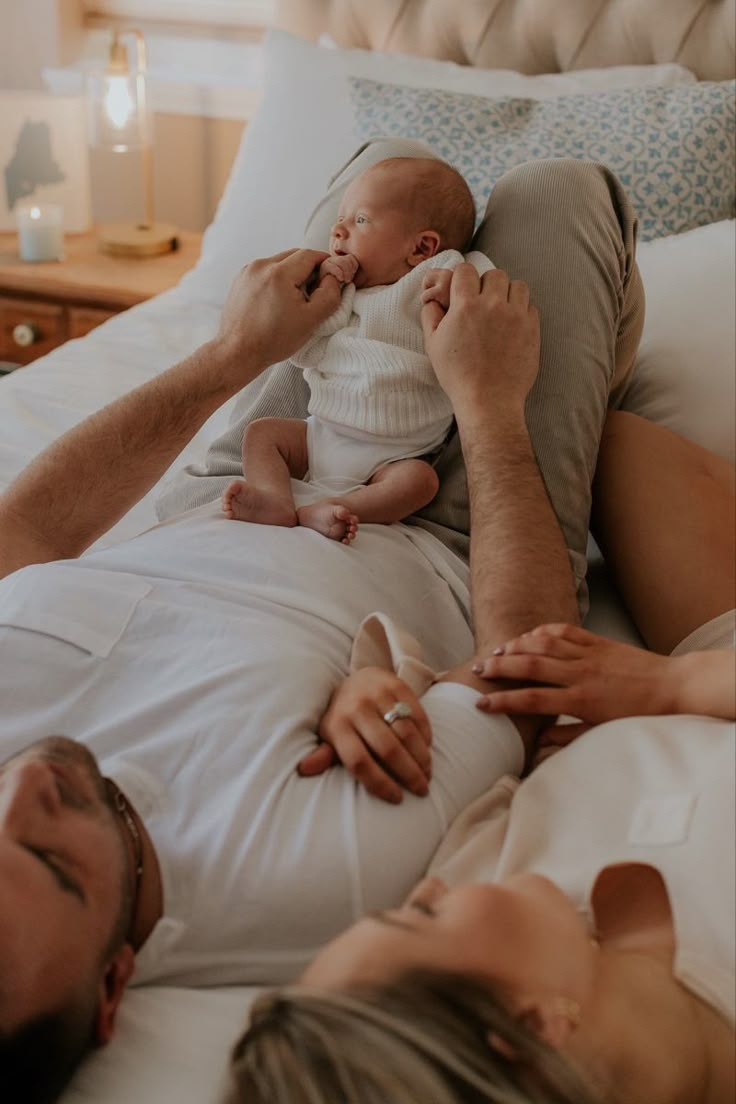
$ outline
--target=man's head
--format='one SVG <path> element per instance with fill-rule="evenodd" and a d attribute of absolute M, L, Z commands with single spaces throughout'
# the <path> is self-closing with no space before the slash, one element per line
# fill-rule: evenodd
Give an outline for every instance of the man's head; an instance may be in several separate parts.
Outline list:
<path fill-rule="evenodd" d="M 130 861 L 119 820 L 93 756 L 80 744 L 59 736 L 38 741 L 0 766 L 0 1058 L 5 1101 L 53 1101 L 89 1047 L 107 1042 L 112 1034 L 116 1010 L 135 960 L 126 938 L 131 924 L 132 888 Z"/>
<path fill-rule="evenodd" d="M 446 162 L 431 158 L 390 158 L 377 163 L 354 179 L 345 191 L 338 216 L 330 234 L 330 251 L 337 255 L 348 253 L 354 255 L 359 264 L 355 279 L 356 287 L 361 288 L 394 283 L 418 264 L 445 249 L 464 250 L 473 232 L 475 213 L 472 196 L 463 177 Z"/>

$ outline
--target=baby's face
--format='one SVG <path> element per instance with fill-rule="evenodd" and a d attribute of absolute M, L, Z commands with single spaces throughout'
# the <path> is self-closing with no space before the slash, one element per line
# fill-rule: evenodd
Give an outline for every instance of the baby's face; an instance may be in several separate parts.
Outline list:
<path fill-rule="evenodd" d="M 332 228 L 330 238 L 330 252 L 335 255 L 353 254 L 359 265 L 354 280 L 357 289 L 394 283 L 413 268 L 407 258 L 413 255 L 419 231 L 416 216 L 410 209 L 405 168 L 391 171 L 378 166 L 363 173 L 349 185 L 344 195 L 336 222 Z"/>

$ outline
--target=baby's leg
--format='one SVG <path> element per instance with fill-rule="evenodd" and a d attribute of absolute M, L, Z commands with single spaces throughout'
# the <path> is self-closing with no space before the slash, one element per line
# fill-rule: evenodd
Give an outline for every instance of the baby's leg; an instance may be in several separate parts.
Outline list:
<path fill-rule="evenodd" d="M 325 500 L 298 510 L 299 523 L 316 529 L 330 536 L 325 530 L 325 524 L 334 525 L 334 509 L 339 508 L 355 518 L 354 532 L 333 538 L 343 540 L 347 543 L 356 535 L 358 518 L 361 522 L 388 524 L 402 520 L 431 501 L 438 489 L 439 481 L 434 469 L 425 461 L 418 459 L 406 459 L 384 465 L 373 475 L 368 483 L 345 495 Z"/>
<path fill-rule="evenodd" d="M 223 511 L 228 518 L 266 524 L 292 527 L 298 524 L 290 483 L 291 477 L 303 479 L 307 469 L 306 422 L 298 419 L 263 418 L 250 423 L 246 428 L 243 439 L 243 470 L 248 480 L 235 480 L 226 489 L 222 497 Z"/>

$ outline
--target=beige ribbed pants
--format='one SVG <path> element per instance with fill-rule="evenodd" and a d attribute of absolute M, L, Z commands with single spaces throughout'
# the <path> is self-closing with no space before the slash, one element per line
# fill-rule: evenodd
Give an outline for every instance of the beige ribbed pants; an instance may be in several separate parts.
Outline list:
<path fill-rule="evenodd" d="M 624 190 L 611 172 L 597 163 L 565 159 L 527 162 L 504 175 L 495 186 L 473 244 L 513 278 L 526 280 L 540 314 L 542 339 L 540 371 L 527 403 L 527 423 L 541 474 L 568 546 L 583 608 L 586 602 L 584 581 L 592 480 L 607 406 L 618 404 L 632 368 L 644 320 L 644 293 L 635 258 L 636 221 Z M 307 417 L 308 390 L 299 370 L 289 361 L 276 365 L 242 392 L 233 410 L 230 428 L 210 446 L 204 466 L 189 465 L 163 491 L 157 506 L 161 520 L 217 498 L 232 477 L 240 474 L 243 427 L 253 419 L 268 416 Z M 454 433 L 436 464 L 441 487 L 434 501 L 409 521 L 430 531 L 456 553 L 468 559 L 469 499 L 459 439 Z M 379 139 L 368 144 L 339 172 L 309 221 L 304 244 L 324 250 L 345 187 L 353 177 L 375 162 L 391 156 L 434 156 L 424 144 L 406 139 Z M 493 387 L 493 365 L 489 365 L 489 386 Z"/>

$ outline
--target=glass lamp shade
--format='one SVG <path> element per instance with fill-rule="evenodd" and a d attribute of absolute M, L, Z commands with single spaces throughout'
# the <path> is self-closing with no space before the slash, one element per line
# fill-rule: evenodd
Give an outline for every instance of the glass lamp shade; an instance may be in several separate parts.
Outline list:
<path fill-rule="evenodd" d="M 99 71 L 89 74 L 87 79 L 88 128 L 90 145 L 94 148 L 117 152 L 124 152 L 141 149 L 151 145 L 152 133 L 150 114 L 147 108 L 144 73 Z"/>

